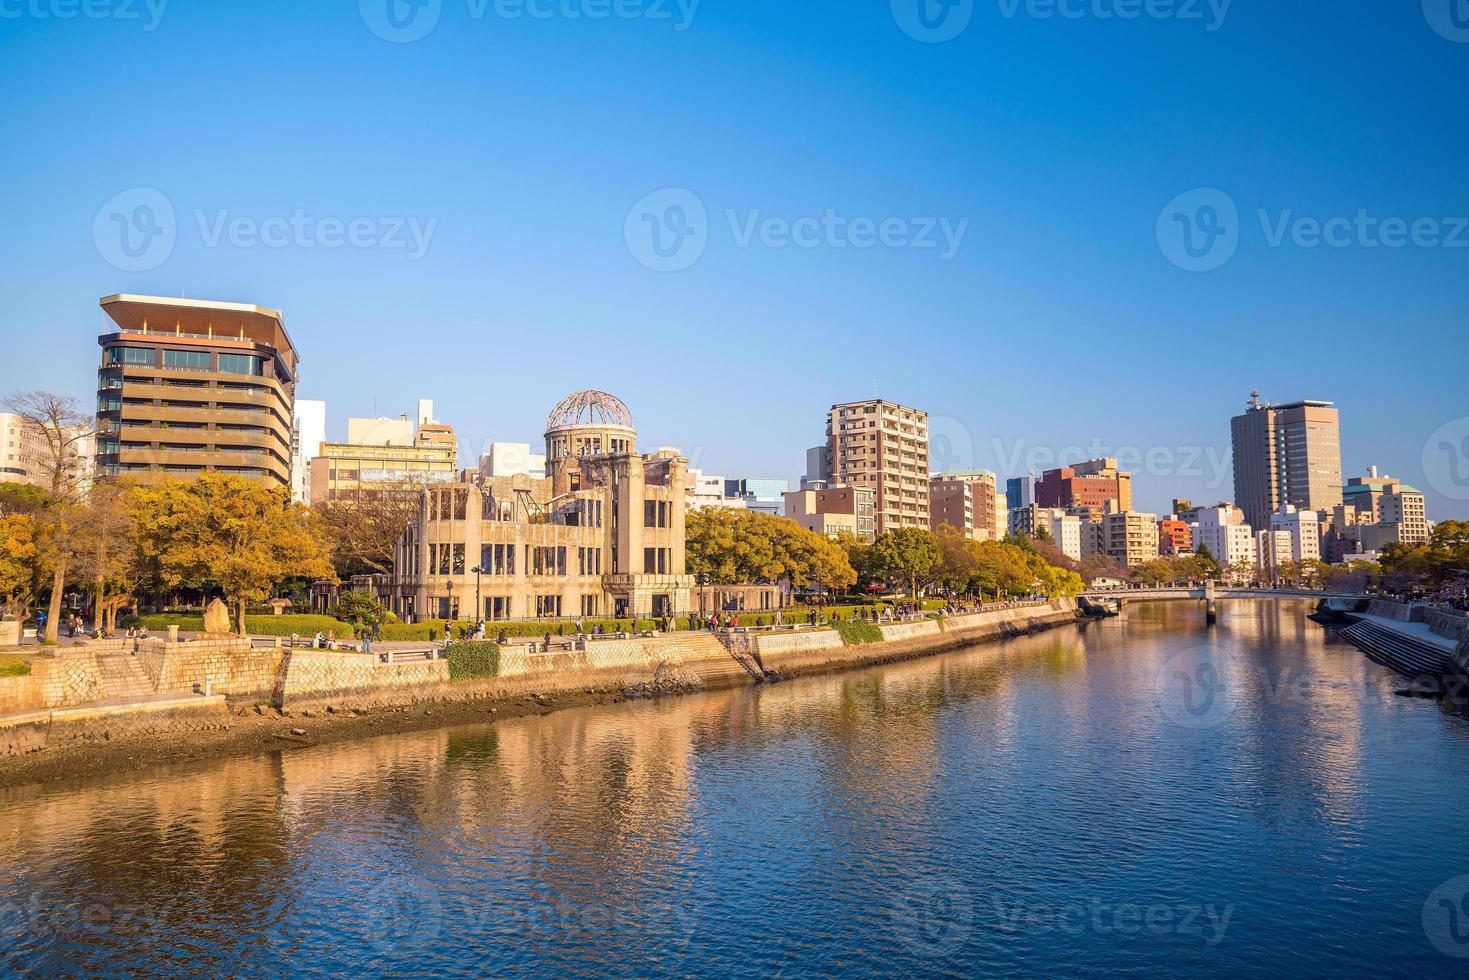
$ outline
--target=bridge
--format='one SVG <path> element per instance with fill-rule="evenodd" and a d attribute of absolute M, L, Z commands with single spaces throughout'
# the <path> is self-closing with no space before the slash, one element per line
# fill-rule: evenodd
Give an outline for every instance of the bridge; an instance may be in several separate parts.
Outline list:
<path fill-rule="evenodd" d="M 1122 599 L 1170 600 L 1191 599 L 1195 600 L 1216 599 L 1312 599 L 1331 598 L 1354 599 L 1365 598 L 1359 593 L 1302 589 L 1229 587 L 1211 584 L 1181 587 L 1172 586 L 1089 589 L 1080 594 L 1090 600 Z"/>

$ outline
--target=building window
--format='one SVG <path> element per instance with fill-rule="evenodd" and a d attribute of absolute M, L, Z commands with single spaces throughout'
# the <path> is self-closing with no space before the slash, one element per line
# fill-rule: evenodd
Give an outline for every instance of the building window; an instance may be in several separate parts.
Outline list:
<path fill-rule="evenodd" d="M 262 360 L 259 356 L 236 354 L 219 354 L 218 358 L 219 362 L 218 371 L 226 373 L 232 373 L 258 376 L 262 375 Z"/>
<path fill-rule="evenodd" d="M 144 365 L 151 366 L 155 364 L 155 358 L 154 351 L 150 348 L 112 347 L 107 349 L 105 363 L 109 365 Z"/>
<path fill-rule="evenodd" d="M 543 595 L 536 597 L 536 616 L 541 617 L 559 617 L 561 613 L 561 595 Z"/>
<path fill-rule="evenodd" d="M 172 368 L 209 369 L 210 365 L 210 353 L 203 351 L 166 349 L 162 352 L 164 356 L 164 366 Z"/>

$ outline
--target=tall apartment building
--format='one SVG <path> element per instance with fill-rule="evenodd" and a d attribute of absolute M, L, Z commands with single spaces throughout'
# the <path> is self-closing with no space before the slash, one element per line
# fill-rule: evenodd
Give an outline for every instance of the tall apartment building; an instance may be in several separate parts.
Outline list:
<path fill-rule="evenodd" d="M 1303 510 L 1324 511 L 1342 503 L 1339 411 L 1328 401 L 1304 400 L 1281 405 L 1264 404 L 1255 390 L 1244 414 L 1231 418 L 1235 502 L 1243 509 L 1246 522 L 1256 528 L 1267 528 L 1270 515 L 1287 503 Z"/>
<path fill-rule="evenodd" d="M 1006 507 L 1007 511 L 1036 504 L 1035 490 L 1036 478 L 1033 473 L 1025 476 L 1006 479 L 1005 485 Z"/>
<path fill-rule="evenodd" d="M 453 428 L 431 417 L 433 403 L 420 401 L 418 422 L 411 420 L 405 415 L 398 418 L 349 418 L 347 442 L 324 442 L 317 456 L 310 462 L 310 499 L 315 505 L 326 501 L 351 500 L 363 494 L 417 490 L 426 484 L 452 482 L 457 476 L 458 446 Z"/>
<path fill-rule="evenodd" d="M 1158 557 L 1158 516 L 1154 514 L 1125 511 L 1111 511 L 1101 516 L 1100 522 L 1104 553 L 1124 566 L 1133 567 Z"/>
<path fill-rule="evenodd" d="M 1292 556 L 1292 542 L 1290 533 L 1282 530 L 1267 529 L 1259 531 L 1256 536 L 1257 546 L 1256 562 L 1264 574 L 1267 581 L 1272 581 L 1278 577 L 1281 567 L 1286 563 L 1294 560 Z"/>
<path fill-rule="evenodd" d="M 1036 503 L 1043 508 L 1061 508 L 1088 519 L 1097 520 L 1108 510 L 1109 501 L 1115 511 L 1130 512 L 1132 507 L 1132 473 L 1118 469 L 1116 458 L 1101 458 L 1066 467 L 1045 471 L 1035 486 Z"/>
<path fill-rule="evenodd" d="M 101 298 L 100 305 L 116 327 L 98 337 L 103 357 L 98 373 L 96 460 L 98 474 L 150 479 L 191 476 L 208 469 L 235 474 L 277 486 L 291 488 L 292 428 L 298 362 L 280 312 L 248 304 L 120 294 Z"/>
<path fill-rule="evenodd" d="M 319 400 L 296 399 L 293 411 L 292 436 L 291 479 L 293 500 L 309 504 L 311 500 L 310 462 L 319 454 L 322 445 L 326 440 L 326 402 Z"/>
<path fill-rule="evenodd" d="M 831 482 L 874 489 L 876 534 L 903 527 L 929 528 L 929 449 L 927 412 L 883 400 L 876 399 L 832 405 L 827 423 L 829 474 Z"/>
<path fill-rule="evenodd" d="M 1321 530 L 1317 513 L 1313 510 L 1303 510 L 1287 504 L 1271 515 L 1269 521 L 1269 530 L 1284 533 L 1289 539 L 1290 560 L 1297 562 L 1321 559 Z"/>
<path fill-rule="evenodd" d="M 860 541 L 871 542 L 875 537 L 875 492 L 872 488 L 838 486 L 819 489 L 804 489 L 783 494 L 784 516 L 796 521 L 802 527 L 834 539 L 843 534 L 851 534 Z"/>
<path fill-rule="evenodd" d="M 1225 570 L 1238 563 L 1244 562 L 1254 565 L 1256 557 L 1256 540 L 1252 528 L 1247 524 L 1242 510 L 1231 504 L 1221 504 L 1209 507 L 1198 507 L 1188 513 L 1196 521 L 1191 527 L 1195 553 L 1207 548 Z"/>
<path fill-rule="evenodd" d="M 981 541 L 1002 539 L 1007 529 L 1006 511 L 998 509 L 998 504 L 1006 498 L 997 495 L 996 476 L 985 469 L 937 474 L 931 477 L 929 487 L 930 530 L 935 530 L 946 524 L 953 527 L 966 537 Z"/>

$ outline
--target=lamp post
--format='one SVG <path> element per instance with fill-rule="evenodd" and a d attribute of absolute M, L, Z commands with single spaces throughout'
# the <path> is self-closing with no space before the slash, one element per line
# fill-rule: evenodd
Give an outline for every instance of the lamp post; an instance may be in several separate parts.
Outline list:
<path fill-rule="evenodd" d="M 472 618 L 477 622 L 482 616 L 481 587 L 481 577 L 483 570 L 481 565 L 476 565 L 471 570 L 476 576 L 476 594 L 475 612 Z"/>
<path fill-rule="evenodd" d="M 451 578 L 446 584 L 449 608 L 447 611 L 446 620 L 452 618 L 457 620 L 457 609 L 454 605 L 453 598 L 454 583 Z"/>

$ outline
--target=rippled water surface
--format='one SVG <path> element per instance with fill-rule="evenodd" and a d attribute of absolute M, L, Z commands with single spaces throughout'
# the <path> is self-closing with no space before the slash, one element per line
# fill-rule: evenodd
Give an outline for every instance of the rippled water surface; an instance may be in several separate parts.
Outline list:
<path fill-rule="evenodd" d="M 1436 702 L 1398 695 L 1404 684 L 1305 620 L 1305 605 L 1237 602 L 1208 631 L 1197 603 L 1132 607 L 1124 618 L 929 659 L 741 691 L 597 708 L 105 779 L 0 791 L 0 967 L 56 974 L 190 971 L 223 974 L 855 975 L 1465 975 L 1469 946 L 1469 850 L 1469 725 Z"/>

